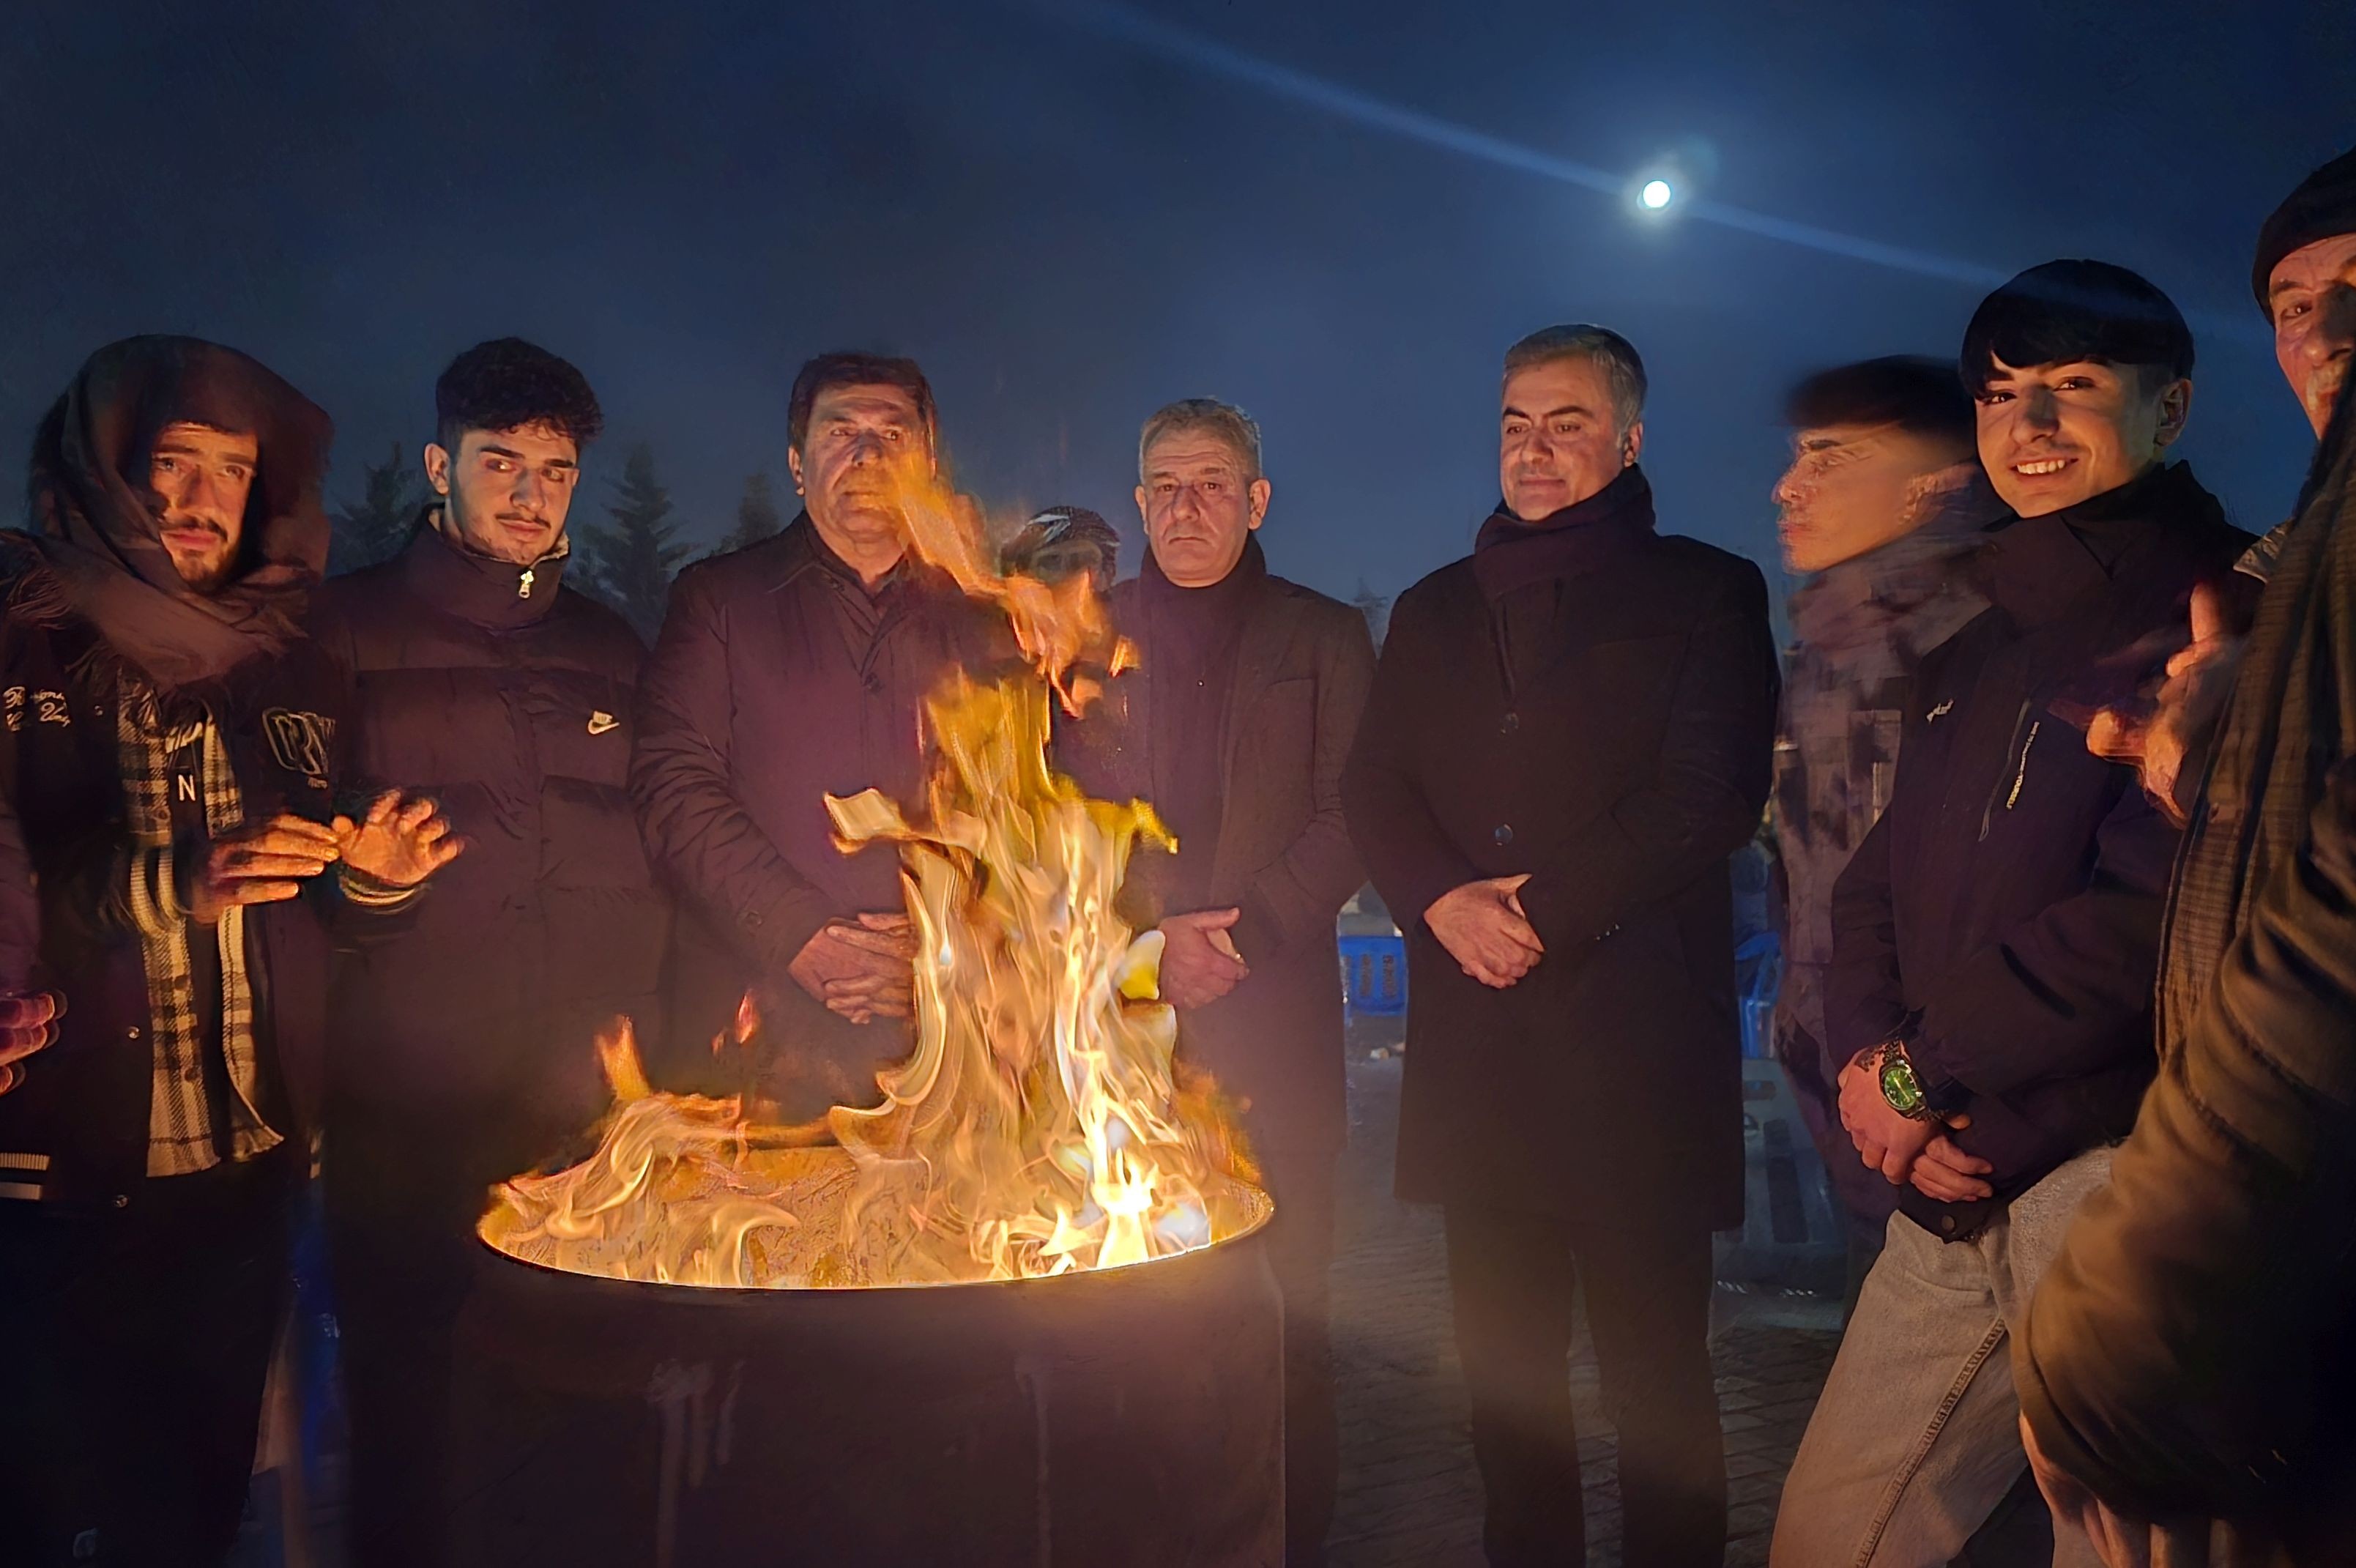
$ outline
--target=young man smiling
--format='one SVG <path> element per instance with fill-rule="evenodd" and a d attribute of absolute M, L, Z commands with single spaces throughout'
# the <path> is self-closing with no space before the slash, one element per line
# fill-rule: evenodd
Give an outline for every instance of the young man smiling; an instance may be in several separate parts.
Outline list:
<path fill-rule="evenodd" d="M 351 672 L 357 699 L 349 744 L 367 774 L 427 781 L 477 846 L 420 906 L 410 939 L 353 956 L 339 976 L 325 1165 L 352 1427 L 351 1543 L 359 1564 L 428 1564 L 442 1560 L 440 1484 L 451 1328 L 465 1291 L 486 1188 L 544 1158 L 603 1107 L 592 1039 L 617 1014 L 653 1032 L 668 911 L 640 847 L 626 785 L 634 687 L 644 648 L 620 616 L 564 585 L 569 513 L 584 450 L 603 424 L 597 402 L 578 369 L 538 346 L 509 338 L 476 345 L 452 361 L 435 385 L 435 434 L 422 456 L 436 501 L 394 559 L 329 583 L 317 596 L 313 631 Z"/>
<path fill-rule="evenodd" d="M 2159 917 L 2179 835 L 2124 768 L 2089 754 L 2073 726 L 2148 674 L 2150 639 L 2179 625 L 2192 586 L 2224 575 L 2247 542 L 2184 466 L 2165 462 L 2191 404 L 2192 340 L 2173 304 L 2136 274 L 2100 263 L 2065 260 L 2027 271 L 1985 300 L 1967 328 L 1959 368 L 1976 401 L 1977 453 L 1996 489 L 2018 517 L 1991 532 L 1976 569 L 1990 607 L 1925 660 L 1912 700 L 1892 800 L 1836 886 L 1826 1021 L 1839 1075 L 1839 1112 L 1861 1162 L 1901 1190 L 1886 1238 L 1786 1485 L 1772 1553 L 1778 1566 L 1950 1561 L 2025 1468 L 2005 1343 L 2078 1205 L 2099 1186 L 2154 1069 L 2151 1009 Z M 2055 1563 L 2092 1563 L 2083 1535 L 2058 1535 Z"/>

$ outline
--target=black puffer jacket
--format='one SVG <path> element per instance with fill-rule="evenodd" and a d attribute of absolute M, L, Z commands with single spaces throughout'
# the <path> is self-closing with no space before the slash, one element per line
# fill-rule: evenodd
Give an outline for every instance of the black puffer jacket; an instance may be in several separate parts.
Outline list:
<path fill-rule="evenodd" d="M 433 795 L 468 846 L 436 879 L 406 940 L 356 956 L 337 983 L 338 1030 L 329 1070 L 330 1118 L 428 1122 L 499 1176 L 543 1155 L 552 1143 L 580 1130 L 603 1104 L 592 1036 L 615 1014 L 629 1015 L 651 1034 L 669 916 L 645 859 L 626 788 L 635 684 L 644 649 L 618 615 L 561 585 L 565 559 L 552 556 L 527 569 L 474 555 L 444 538 L 432 515 L 393 561 L 327 583 L 316 597 L 313 633 L 352 671 L 358 693 L 351 751 L 358 775 Z"/>

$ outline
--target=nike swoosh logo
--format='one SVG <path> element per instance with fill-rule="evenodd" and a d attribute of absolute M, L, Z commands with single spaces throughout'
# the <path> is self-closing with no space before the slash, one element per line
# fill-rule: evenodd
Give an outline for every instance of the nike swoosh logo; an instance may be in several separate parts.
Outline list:
<path fill-rule="evenodd" d="M 587 723 L 587 733 L 593 736 L 602 735 L 618 727 L 619 720 L 612 714 L 602 711 L 594 711 Z"/>

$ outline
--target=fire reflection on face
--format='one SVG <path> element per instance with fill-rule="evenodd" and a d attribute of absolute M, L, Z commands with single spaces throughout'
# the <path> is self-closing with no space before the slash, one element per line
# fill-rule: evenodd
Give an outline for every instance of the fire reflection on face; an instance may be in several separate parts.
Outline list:
<path fill-rule="evenodd" d="M 973 505 L 912 467 L 896 499 L 913 547 L 973 594 L 1000 602 L 1039 674 L 982 683 L 961 674 L 927 704 L 931 779 L 921 820 L 877 791 L 827 801 L 844 849 L 884 839 L 899 843 L 916 941 L 915 1051 L 879 1078 L 880 1104 L 834 1108 L 821 1122 L 796 1128 L 758 1123 L 744 1095 L 713 1098 L 651 1093 L 624 1033 L 599 1045 L 616 1098 L 594 1157 L 553 1176 L 522 1176 L 501 1187 L 482 1234 L 510 1255 L 573 1272 L 674 1283 L 771 1286 L 887 1285 L 1037 1277 L 1137 1263 L 1205 1246 L 1253 1228 L 1269 1212 L 1242 1144 L 1208 1080 L 1181 1082 L 1174 1012 L 1155 997 L 1159 934 L 1135 938 L 1113 908 L 1131 850 L 1141 839 L 1168 841 L 1148 804 L 1094 801 L 1048 766 L 1052 703 L 1084 704 L 1092 684 L 1075 671 L 1084 659 L 1117 670 L 1124 660 L 1085 576 L 1054 586 L 996 576 Z M 748 1009 L 739 1036 L 758 1027 Z"/>

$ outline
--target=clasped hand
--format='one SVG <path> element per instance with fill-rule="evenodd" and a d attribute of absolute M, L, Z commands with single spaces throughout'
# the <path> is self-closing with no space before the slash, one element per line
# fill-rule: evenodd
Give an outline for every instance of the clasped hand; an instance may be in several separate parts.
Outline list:
<path fill-rule="evenodd" d="M 1544 946 L 1528 919 L 1518 895 L 1529 874 L 1521 875 L 1467 883 L 1440 897 L 1424 912 L 1425 924 L 1467 975 L 1494 989 L 1508 989 L 1529 972 L 1544 954 Z"/>
<path fill-rule="evenodd" d="M 911 921 L 904 912 L 864 912 L 852 919 L 830 921 L 808 940 L 787 968 L 791 977 L 831 1012 L 862 1026 L 879 1016 L 904 1018 L 912 1015 L 916 934 Z"/>
<path fill-rule="evenodd" d="M 1992 1171 L 1991 1164 L 1964 1152 L 1949 1134 L 1968 1128 L 1972 1119 L 1964 1112 L 1919 1122 L 1901 1115 L 1884 1099 L 1869 1049 L 1859 1053 L 1838 1075 L 1840 1117 L 1867 1168 L 1877 1170 L 1891 1186 L 1910 1185 L 1938 1202 L 1969 1201 L 1992 1197 L 1993 1187 L 1983 1178 Z"/>
<path fill-rule="evenodd" d="M 1159 923 L 1165 942 L 1159 968 L 1160 997 L 1182 1010 L 1200 1007 L 1226 995 L 1250 973 L 1231 939 L 1231 929 L 1239 918 L 1240 909 L 1231 908 L 1172 915 Z"/>

